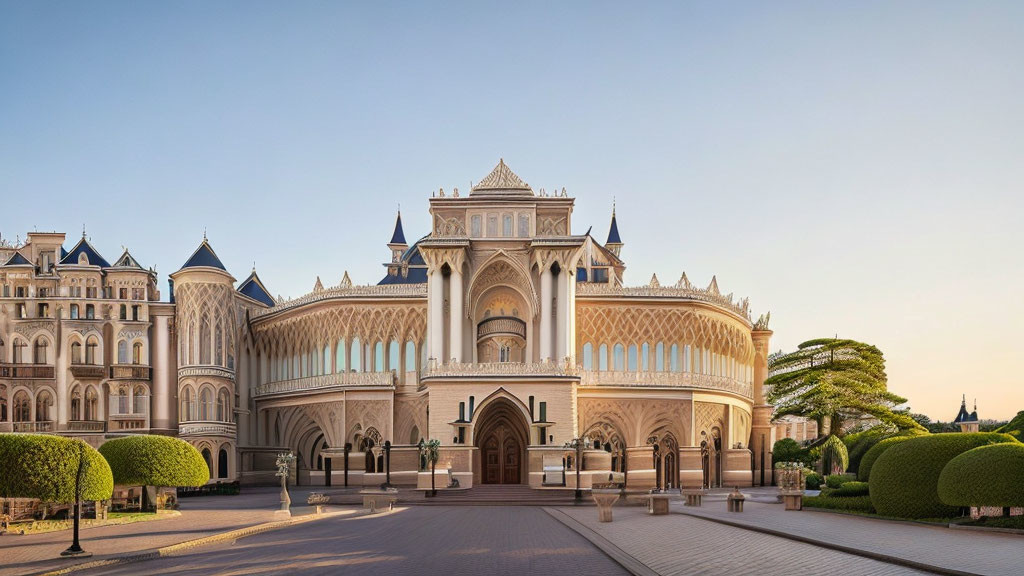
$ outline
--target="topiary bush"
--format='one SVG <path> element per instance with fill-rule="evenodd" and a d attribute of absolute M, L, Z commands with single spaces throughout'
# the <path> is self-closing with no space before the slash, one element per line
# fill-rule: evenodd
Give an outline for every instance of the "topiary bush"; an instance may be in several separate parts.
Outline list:
<path fill-rule="evenodd" d="M 209 470 L 203 457 L 195 447 L 180 439 L 163 436 L 147 435 L 140 435 L 120 438 L 108 441 L 101 446 L 99 451 L 110 464 L 115 484 L 125 486 L 195 487 L 205 485 L 209 480 Z"/>
<path fill-rule="evenodd" d="M 838 436 L 832 435 L 820 445 L 823 470 L 829 475 L 836 474 L 841 474 L 845 472 L 849 464 L 849 457 L 847 447 Z"/>
<path fill-rule="evenodd" d="M 908 436 L 897 436 L 888 438 L 881 440 L 868 450 L 862 458 L 858 470 L 858 480 L 866 482 L 869 481 L 871 470 L 878 457 L 891 447 L 908 439 Z"/>
<path fill-rule="evenodd" d="M 834 497 L 843 497 L 866 496 L 869 494 L 869 484 L 866 482 L 852 481 L 848 481 L 832 491 L 830 495 Z"/>
<path fill-rule="evenodd" d="M 893 434 L 888 427 L 878 426 L 859 432 L 846 435 L 842 439 L 848 450 L 849 458 L 849 465 L 848 470 L 856 472 L 864 455 L 872 447 L 883 439 Z"/>
<path fill-rule="evenodd" d="M 962 453 L 950 460 L 942 470 L 938 480 L 938 496 L 943 503 L 952 506 L 980 506 L 1009 507 L 1024 506 L 1024 444 L 1012 443 L 1004 443 L 975 448 Z"/>
<path fill-rule="evenodd" d="M 996 433 L 950 433 L 915 437 L 895 444 L 881 454 L 872 467 L 869 480 L 869 489 L 872 502 L 878 513 L 887 516 L 907 518 L 941 518 L 958 515 L 957 507 L 944 504 L 938 497 L 938 479 L 945 465 L 957 456 L 973 448 L 990 444 L 1009 442 L 1017 442 L 1012 436 Z"/>
<path fill-rule="evenodd" d="M 796 441 L 790 438 L 784 438 L 777 441 L 772 448 L 773 463 L 794 462 L 803 462 L 806 457 L 806 453 Z"/>
<path fill-rule="evenodd" d="M 997 432 L 1010 434 L 1020 441 L 1024 442 L 1024 411 L 1020 411 L 1006 424 L 995 430 Z"/>
<path fill-rule="evenodd" d="M 33 498 L 52 503 L 73 503 L 80 458 L 85 458 L 80 487 L 82 500 L 106 500 L 112 496 L 113 482 L 110 466 L 101 454 L 82 440 L 49 435 L 13 434 L 0 434 L 0 498 Z"/>
<path fill-rule="evenodd" d="M 857 479 L 854 475 L 846 474 L 831 474 L 826 479 L 826 486 L 829 488 L 836 489 L 849 482 L 853 482 Z"/>
<path fill-rule="evenodd" d="M 823 482 L 823 477 L 816 472 L 812 472 L 805 474 L 805 486 L 807 490 L 819 490 Z"/>
<path fill-rule="evenodd" d="M 874 511 L 870 496 L 863 495 L 861 496 L 844 497 L 824 496 L 812 496 L 803 498 L 803 503 L 804 507 L 819 508 L 864 512 L 870 513 Z"/>

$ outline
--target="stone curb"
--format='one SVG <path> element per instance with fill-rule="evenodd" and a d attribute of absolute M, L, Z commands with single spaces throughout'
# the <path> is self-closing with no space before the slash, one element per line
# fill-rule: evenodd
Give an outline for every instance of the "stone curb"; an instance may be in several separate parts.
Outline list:
<path fill-rule="evenodd" d="M 962 525 L 951 523 L 948 527 L 955 530 L 959 530 L 976 531 L 994 533 L 1011 534 L 1013 535 L 1024 536 L 1024 530 L 986 526 Z"/>
<path fill-rule="evenodd" d="M 85 570 L 144 561 L 170 555 L 181 551 L 226 541 L 230 541 L 320 519 L 324 519 L 337 516 L 348 515 L 341 512 L 319 514 L 312 514 L 295 517 L 288 520 L 273 521 L 202 537 L 145 551 L 126 553 L 98 560 L 71 565 L 55 570 L 33 573 L 33 576 L 59 576 Z"/>
<path fill-rule="evenodd" d="M 548 507 L 541 508 L 555 519 L 587 540 L 614 561 L 634 576 L 659 576 L 657 572 L 648 567 L 633 556 L 629 554 L 601 535 L 560 510 Z"/>
<path fill-rule="evenodd" d="M 942 575 L 955 576 L 983 576 L 976 573 L 957 570 L 911 560 L 887 554 L 880 553 L 811 538 L 773 529 L 688 512 L 684 510 L 677 512 L 688 516 L 733 527 L 775 536 L 820 547 L 888 563 Z"/>

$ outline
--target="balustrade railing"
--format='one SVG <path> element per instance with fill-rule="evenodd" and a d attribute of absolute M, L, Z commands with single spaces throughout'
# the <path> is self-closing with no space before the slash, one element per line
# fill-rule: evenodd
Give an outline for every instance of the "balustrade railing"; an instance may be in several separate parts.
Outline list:
<path fill-rule="evenodd" d="M 385 372 L 344 372 L 272 382 L 257 385 L 253 394 L 255 397 L 262 396 L 343 387 L 394 387 L 395 377 L 392 371 Z"/>
<path fill-rule="evenodd" d="M 150 380 L 151 370 L 151 366 L 143 365 L 131 364 L 129 365 L 114 365 L 110 366 L 110 378 L 117 380 Z"/>
<path fill-rule="evenodd" d="M 493 376 L 574 376 L 578 375 L 578 369 L 565 363 L 546 362 L 536 363 L 500 362 L 496 363 L 448 363 L 428 367 L 423 377 Z"/>
<path fill-rule="evenodd" d="M 70 367 L 72 375 L 77 379 L 98 379 L 103 378 L 105 372 L 104 367 L 100 365 L 82 364 L 73 363 Z"/>
<path fill-rule="evenodd" d="M 42 364 L 8 364 L 0 364 L 0 377 L 14 379 L 53 379 L 55 376 L 54 366 Z"/>
<path fill-rule="evenodd" d="M 106 429 L 106 423 L 102 421 L 68 421 L 65 429 L 69 432 L 96 432 L 103 433 Z"/>
<path fill-rule="evenodd" d="M 30 433 L 53 432 L 55 427 L 55 423 L 51 421 L 41 421 L 37 422 L 14 422 L 12 426 L 12 431 L 18 433 Z"/>
<path fill-rule="evenodd" d="M 581 385 L 586 386 L 660 387 L 668 387 L 691 388 L 726 391 L 750 398 L 752 394 L 752 386 L 748 383 L 741 382 L 728 377 L 711 375 L 681 372 L 607 371 L 581 371 Z"/>
<path fill-rule="evenodd" d="M 479 323 L 477 331 L 477 338 L 481 338 L 496 334 L 512 334 L 524 339 L 526 338 L 526 323 L 519 318 L 506 316 L 499 316 L 497 317 L 487 318 Z"/>
<path fill-rule="evenodd" d="M 204 421 L 202 422 L 188 422 L 179 424 L 179 434 L 183 436 L 234 436 L 236 431 L 236 425 L 233 423 Z"/>

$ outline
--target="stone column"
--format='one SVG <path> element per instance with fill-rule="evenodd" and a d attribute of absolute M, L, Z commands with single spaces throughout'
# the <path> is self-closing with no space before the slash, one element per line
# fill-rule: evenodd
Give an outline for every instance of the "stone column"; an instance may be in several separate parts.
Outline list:
<path fill-rule="evenodd" d="M 539 359 L 541 362 L 549 360 L 552 354 L 551 342 L 552 338 L 552 274 L 548 263 L 544 263 L 541 273 L 540 333 L 539 338 L 540 350 Z"/>
<path fill-rule="evenodd" d="M 249 445 L 249 394 L 253 378 L 251 369 L 250 355 L 248 349 L 243 345 L 238 357 L 235 387 L 238 394 L 238 418 L 236 430 L 237 445 Z"/>
<path fill-rule="evenodd" d="M 450 337 L 449 356 L 456 362 L 463 362 L 463 288 L 461 262 L 452 262 L 451 267 L 451 274 L 449 279 L 450 317 Z"/>
<path fill-rule="evenodd" d="M 775 441 L 775 428 L 771 423 L 773 407 L 766 403 L 764 395 L 764 382 L 768 375 L 768 355 L 770 339 L 772 330 L 753 330 L 752 337 L 755 349 L 754 368 L 754 373 L 752 385 L 753 397 L 753 409 L 750 448 L 754 455 L 755 468 L 754 473 L 754 485 L 771 485 L 772 479 L 771 450 Z"/>
<path fill-rule="evenodd" d="M 555 327 L 556 338 L 554 349 L 554 357 L 557 363 L 562 364 L 567 354 L 568 322 L 569 321 L 567 313 L 569 309 L 569 291 L 567 279 L 568 273 L 567 269 L 561 268 L 557 278 L 557 305 Z"/>
<path fill-rule="evenodd" d="M 173 427 L 170 415 L 170 409 L 174 401 L 171 396 L 171 382 L 172 368 L 170 364 L 169 356 L 173 353 L 170 341 L 169 316 L 154 314 L 151 308 L 152 328 L 150 342 L 152 382 L 153 386 L 152 397 L 152 412 L 151 427 L 158 429 L 169 429 Z"/>
<path fill-rule="evenodd" d="M 429 308 L 428 319 L 428 357 L 436 360 L 439 364 L 443 362 L 443 304 L 444 300 L 443 287 L 443 277 L 439 266 L 435 266 L 429 271 L 428 288 L 428 303 Z"/>

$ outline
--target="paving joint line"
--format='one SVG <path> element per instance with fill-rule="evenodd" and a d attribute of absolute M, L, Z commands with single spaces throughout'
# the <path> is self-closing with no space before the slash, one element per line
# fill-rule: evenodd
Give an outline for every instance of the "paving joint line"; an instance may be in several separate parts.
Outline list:
<path fill-rule="evenodd" d="M 543 507 L 542 509 L 555 519 L 587 540 L 612 560 L 634 576 L 660 576 L 660 574 L 592 529 L 557 508 Z"/>

